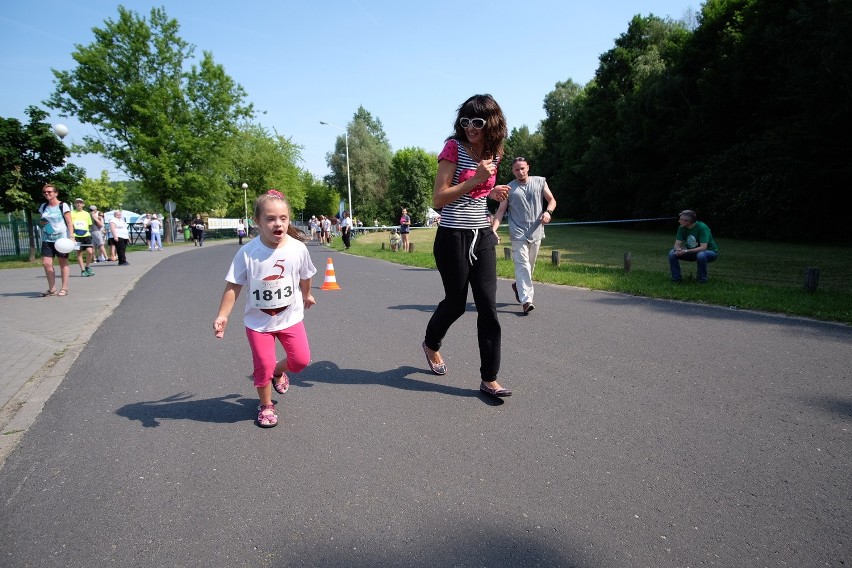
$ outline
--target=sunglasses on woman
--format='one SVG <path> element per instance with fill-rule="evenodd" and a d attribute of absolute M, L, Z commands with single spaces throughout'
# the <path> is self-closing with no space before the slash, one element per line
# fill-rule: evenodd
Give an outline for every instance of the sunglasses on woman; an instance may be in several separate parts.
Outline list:
<path fill-rule="evenodd" d="M 480 118 L 468 118 L 464 117 L 459 119 L 460 126 L 463 128 L 468 128 L 472 125 L 474 129 L 480 130 L 484 128 L 487 120 Z"/>

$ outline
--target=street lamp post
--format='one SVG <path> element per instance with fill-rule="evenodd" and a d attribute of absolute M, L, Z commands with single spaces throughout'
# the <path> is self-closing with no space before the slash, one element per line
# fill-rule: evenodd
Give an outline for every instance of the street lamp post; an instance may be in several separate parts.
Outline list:
<path fill-rule="evenodd" d="M 244 191 L 244 222 L 248 227 L 247 206 L 247 192 L 248 184 L 243 182 L 241 186 Z"/>
<path fill-rule="evenodd" d="M 354 213 L 351 194 L 351 182 L 349 161 L 348 142 L 348 131 L 345 129 L 330 123 L 320 121 L 320 125 L 327 125 L 344 132 L 345 138 L 346 157 L 347 177 L 349 211 L 350 219 L 354 219 Z"/>

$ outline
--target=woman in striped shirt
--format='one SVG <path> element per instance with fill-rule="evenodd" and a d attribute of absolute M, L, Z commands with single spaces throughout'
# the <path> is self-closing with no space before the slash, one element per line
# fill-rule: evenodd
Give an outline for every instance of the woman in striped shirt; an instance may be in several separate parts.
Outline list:
<path fill-rule="evenodd" d="M 433 252 L 443 283 L 445 295 L 430 320 L 422 346 L 433 374 L 444 375 L 448 370 L 439 351 L 442 341 L 451 325 L 465 312 L 469 286 L 472 291 L 478 314 L 477 323 L 481 378 L 480 391 L 494 397 L 508 397 L 512 393 L 496 381 L 500 366 L 501 332 L 496 309 L 496 247 L 498 240 L 489 222 L 486 198 L 504 201 L 508 194 L 508 185 L 495 186 L 497 168 L 503 153 L 503 142 L 507 135 L 506 120 L 500 107 L 491 95 L 473 95 L 459 107 L 453 135 L 448 138 L 440 155 L 433 195 L 434 206 L 441 209 L 441 222 L 436 234 Z"/>

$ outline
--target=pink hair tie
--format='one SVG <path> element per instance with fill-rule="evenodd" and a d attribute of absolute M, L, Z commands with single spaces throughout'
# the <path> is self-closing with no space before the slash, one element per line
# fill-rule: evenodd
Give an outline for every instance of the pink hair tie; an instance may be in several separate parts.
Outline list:
<path fill-rule="evenodd" d="M 283 199 L 284 197 L 283 193 L 282 193 L 275 189 L 271 189 L 267 191 L 267 195 Z"/>

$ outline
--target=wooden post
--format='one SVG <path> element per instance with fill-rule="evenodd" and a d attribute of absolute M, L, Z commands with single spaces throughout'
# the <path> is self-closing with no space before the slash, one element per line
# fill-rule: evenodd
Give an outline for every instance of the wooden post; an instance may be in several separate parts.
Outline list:
<path fill-rule="evenodd" d="M 560 262 L 560 252 L 557 250 L 552 250 L 551 255 L 551 260 L 553 265 L 558 267 Z"/>
<path fill-rule="evenodd" d="M 415 245 L 413 242 L 409 242 L 409 253 L 413 253 L 415 250 Z"/>
<path fill-rule="evenodd" d="M 511 260 L 512 258 L 512 249 L 509 247 L 504 247 L 504 259 L 507 260 Z"/>
<path fill-rule="evenodd" d="M 624 255 L 624 271 L 629 273 L 631 271 L 632 265 L 632 256 L 630 252 L 625 252 Z"/>
<path fill-rule="evenodd" d="M 808 267 L 805 271 L 805 280 L 804 287 L 807 292 L 813 292 L 817 290 L 818 285 L 820 270 L 818 267 Z"/>
<path fill-rule="evenodd" d="M 381 244 L 381 250 L 385 250 L 385 244 L 383 241 Z"/>

